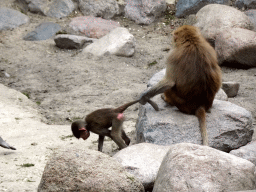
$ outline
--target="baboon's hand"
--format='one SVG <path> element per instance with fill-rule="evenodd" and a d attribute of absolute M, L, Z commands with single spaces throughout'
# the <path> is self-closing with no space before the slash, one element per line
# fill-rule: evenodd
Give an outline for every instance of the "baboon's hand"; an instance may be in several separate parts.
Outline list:
<path fill-rule="evenodd" d="M 147 97 L 147 91 L 146 91 L 140 95 L 139 102 L 140 104 L 145 105 L 150 99 L 151 98 Z"/>

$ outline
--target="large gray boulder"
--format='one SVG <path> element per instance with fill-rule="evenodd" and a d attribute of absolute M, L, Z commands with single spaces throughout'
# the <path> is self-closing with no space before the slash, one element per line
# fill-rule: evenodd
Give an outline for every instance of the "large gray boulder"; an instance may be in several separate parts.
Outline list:
<path fill-rule="evenodd" d="M 21 25 L 29 22 L 29 17 L 25 15 L 18 11 L 11 9 L 3 7 L 0 7 L 0 31 L 3 30 L 13 29 Z"/>
<path fill-rule="evenodd" d="M 129 33 L 128 29 L 120 27 L 118 27 L 110 32 L 110 33 L 100 39 L 89 45 L 84 49 L 84 53 L 90 53 L 96 56 L 102 56 L 105 54 L 111 54 L 119 56 L 124 56 L 128 57 L 133 55 L 135 51 L 135 39 L 133 35 Z"/>
<path fill-rule="evenodd" d="M 153 192 L 165 192 L 188 191 L 194 192 L 211 191 L 211 192 L 248 190 L 252 190 L 256 188 L 256 178 L 255 165 L 249 161 L 221 151 L 205 146 L 196 145 L 196 144 L 181 143 L 181 144 L 172 145 L 170 150 L 164 158 L 162 163 L 158 172 Z"/>
<path fill-rule="evenodd" d="M 248 17 L 253 24 L 253 31 L 256 31 L 256 9 L 252 9 L 248 10 L 244 12 Z"/>
<path fill-rule="evenodd" d="M 150 24 L 156 20 L 157 18 L 161 16 L 166 9 L 166 1 L 164 0 L 149 0 L 145 1 L 141 0 L 127 0 L 126 3 L 127 3 L 125 7 L 125 17 L 129 18 L 129 19 L 133 20 L 138 24 Z"/>
<path fill-rule="evenodd" d="M 200 29 L 204 37 L 212 43 L 215 41 L 217 34 L 225 29 L 233 28 L 234 27 L 238 28 L 251 29 L 253 28 L 253 25 L 249 18 L 242 12 L 232 7 L 224 5 L 216 4 L 209 4 L 211 5 L 207 5 L 201 9 L 200 9 L 196 15 L 197 21 L 195 25 L 196 26 Z"/>
<path fill-rule="evenodd" d="M 137 142 L 146 142 L 163 145 L 168 145 L 183 142 L 188 142 L 201 144 L 201 138 L 198 121 L 196 117 L 192 115 L 188 115 L 180 112 L 176 107 L 172 107 L 167 104 L 158 95 L 154 99 L 160 108 L 160 112 L 155 112 L 149 104 L 140 107 L 139 112 L 139 117 L 136 124 L 137 138 Z M 224 151 L 230 151 L 246 144 L 251 141 L 253 132 L 252 127 L 252 117 L 250 112 L 240 107 L 229 102 L 224 102 L 228 99 L 226 94 L 221 88 L 216 95 L 211 113 L 207 113 L 207 128 L 210 140 L 210 146 L 211 146 Z M 164 77 L 166 69 L 164 69 L 153 75 L 146 86 L 149 88 L 156 84 Z"/>
<path fill-rule="evenodd" d="M 105 192 L 109 191 L 114 192 L 143 192 L 144 190 L 143 185 L 139 182 L 137 178 L 125 171 L 121 164 L 120 164 L 114 159 L 107 155 L 97 151 L 89 150 L 85 150 L 77 149 L 73 146 L 74 147 L 65 148 L 59 150 L 54 153 L 47 163 L 44 170 L 41 181 L 38 188 L 38 192 L 71 191 L 82 191 L 91 192 L 100 191 Z"/>
<path fill-rule="evenodd" d="M 126 148 L 120 151 L 113 156 L 116 160 L 122 164 L 126 170 L 128 172 L 132 174 L 141 181 L 146 191 L 154 189 L 153 188 L 153 186 L 160 166 L 164 157 L 171 147 L 167 146 L 163 146 L 147 143 L 142 143 L 134 145 L 133 145 Z"/>
<path fill-rule="evenodd" d="M 240 9 L 255 9 L 256 7 L 256 1 L 254 0 L 236 0 L 235 5 L 237 7 Z"/>
<path fill-rule="evenodd" d="M 237 149 L 230 151 L 230 154 L 232 154 L 236 156 L 240 157 L 247 160 L 251 162 L 255 165 L 256 165 L 256 142 L 254 141 L 250 143 L 245 146 L 241 147 L 238 149 Z"/>
<path fill-rule="evenodd" d="M 44 0 L 19 0 L 15 2 L 17 2 L 19 7 L 25 12 L 29 11 L 35 13 L 40 14 L 51 17 L 57 18 L 61 18 L 66 17 L 72 13 L 75 9 L 75 5 L 72 0 L 56 0 L 52 1 Z"/>
<path fill-rule="evenodd" d="M 177 2 L 176 9 L 177 9 L 175 15 L 177 17 L 184 17 L 192 14 L 196 14 L 201 8 L 208 4 L 220 4 L 229 5 L 229 0 L 195 0 L 191 1 L 185 0 L 180 0 Z"/>
<path fill-rule="evenodd" d="M 119 8 L 118 4 L 116 0 L 96 0 L 98 1 L 92 0 L 78 0 L 79 4 L 79 8 L 83 15 L 87 16 L 91 16 L 100 17 L 106 19 L 110 19 L 116 15 L 119 14 Z"/>
<path fill-rule="evenodd" d="M 256 67 L 256 33 L 253 31 L 245 29 L 239 28 L 231 28 L 220 31 L 219 33 L 216 37 L 215 44 L 215 49 L 217 53 L 218 57 L 219 64 L 222 65 L 224 64 L 233 67 Z"/>
<path fill-rule="evenodd" d="M 182 113 L 176 107 L 172 107 L 165 103 L 158 95 L 152 99 L 158 104 L 160 111 L 156 112 L 149 104 L 140 107 L 139 112 L 139 116 L 136 125 L 137 139 L 137 143 L 146 142 L 162 145 L 167 145 L 185 142 L 198 144 L 202 143 L 198 120 L 196 116 Z M 207 130 L 209 138 L 209 145 L 214 148 L 227 152 L 245 145 L 251 141 L 253 132 L 252 125 L 252 117 L 250 112 L 243 108 L 226 101 L 214 100 L 213 106 L 211 109 L 211 113 L 207 113 Z"/>

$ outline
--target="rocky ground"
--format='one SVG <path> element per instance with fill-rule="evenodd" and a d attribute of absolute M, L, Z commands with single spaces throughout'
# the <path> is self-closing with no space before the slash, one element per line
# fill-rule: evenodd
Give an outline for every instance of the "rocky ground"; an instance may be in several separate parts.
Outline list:
<path fill-rule="evenodd" d="M 9 127 L 4 124 L 5 119 L 0 120 L 0 134 L 7 142 L 16 147 L 17 151 L 11 152 L 0 147 L 0 191 L 13 191 L 13 184 L 17 191 L 35 191 L 39 183 L 42 172 L 48 156 L 56 146 L 74 143 L 97 150 L 96 141 L 98 137 L 93 136 L 91 141 L 78 141 L 73 138 L 66 138 L 71 135 L 70 124 L 72 120 L 78 119 L 95 110 L 104 107 L 115 107 L 137 98 L 142 91 L 146 89 L 146 84 L 153 74 L 165 67 L 164 61 L 167 53 L 171 46 L 171 31 L 185 21 L 176 19 L 166 25 L 166 18 L 161 18 L 156 22 L 148 26 L 136 25 L 131 21 L 121 17 L 114 18 L 113 20 L 120 22 L 121 26 L 128 28 L 130 32 L 136 39 L 136 52 L 131 58 L 112 56 L 106 56 L 99 58 L 83 54 L 80 50 L 63 50 L 56 47 L 53 39 L 41 41 L 23 41 L 23 37 L 41 23 L 46 21 L 55 22 L 64 27 L 69 24 L 72 17 L 79 16 L 79 13 L 63 19 L 56 19 L 28 13 L 31 22 L 12 30 L 0 32 L 0 83 L 22 93 L 28 97 L 29 101 L 33 102 L 32 108 L 40 113 L 29 112 L 38 117 L 37 121 L 23 121 L 19 123 L 18 119 L 14 117 Z M 229 101 L 243 107 L 252 113 L 254 120 L 253 125 L 256 126 L 256 99 L 255 95 L 256 83 L 256 69 L 238 69 L 222 67 L 223 73 L 223 81 L 234 81 L 240 83 L 240 89 L 238 95 L 234 98 L 230 98 Z M 132 143 L 136 142 L 134 129 L 138 113 L 138 104 L 129 108 L 125 113 L 126 117 L 125 128 L 132 139 Z M 104 146 L 103 152 L 111 155 L 117 151 L 117 147 L 113 142 L 108 140 Z M 0 6 L 15 8 L 8 0 L 0 1 Z M 25 163 L 34 163 L 38 166 L 25 168 L 20 166 Z M 23 140 L 13 139 L 12 134 Z M 27 134 L 26 128 L 32 132 Z M 36 142 L 37 148 L 32 144 Z M 2 118 L 7 116 L 0 116 Z"/>

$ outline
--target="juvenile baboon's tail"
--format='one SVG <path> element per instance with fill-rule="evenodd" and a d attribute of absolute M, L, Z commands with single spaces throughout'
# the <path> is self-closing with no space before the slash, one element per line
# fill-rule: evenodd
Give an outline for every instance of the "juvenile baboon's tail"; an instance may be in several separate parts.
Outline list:
<path fill-rule="evenodd" d="M 199 125 L 202 139 L 203 141 L 203 145 L 207 145 L 207 146 L 209 145 L 208 138 L 207 130 L 206 125 L 206 113 L 205 108 L 201 106 L 202 107 L 200 107 L 196 110 L 195 114 L 199 121 Z"/>

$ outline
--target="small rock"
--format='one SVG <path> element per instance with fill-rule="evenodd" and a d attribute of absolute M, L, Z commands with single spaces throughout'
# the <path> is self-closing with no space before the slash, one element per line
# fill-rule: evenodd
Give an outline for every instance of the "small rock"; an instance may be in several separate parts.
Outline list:
<path fill-rule="evenodd" d="M 72 0 L 59 0 L 57 1 L 52 1 L 52 3 L 48 10 L 45 14 L 50 17 L 61 18 L 69 16 L 75 9 L 75 6 Z"/>
<path fill-rule="evenodd" d="M 176 7 L 177 9 L 175 16 L 181 18 L 179 17 L 184 17 L 192 14 L 196 14 L 201 8 L 208 4 L 220 4 L 229 5 L 229 0 L 195 0 L 191 1 L 185 0 L 179 0 L 177 3 Z"/>
<path fill-rule="evenodd" d="M 236 156 L 240 157 L 247 160 L 251 162 L 255 165 L 256 165 L 256 141 L 254 141 L 250 143 L 237 149 L 230 151 L 230 154 L 232 154 Z"/>
<path fill-rule="evenodd" d="M 18 5 L 21 10 L 25 12 L 30 11 L 30 12 L 39 14 L 51 17 L 57 18 L 61 18 L 66 17 L 72 13 L 75 9 L 75 6 L 72 0 L 56 0 L 52 1 L 42 0 L 19 0 L 14 2 Z"/>
<path fill-rule="evenodd" d="M 54 23 L 50 22 L 45 22 L 47 23 L 43 23 L 36 27 L 35 30 L 27 34 L 23 39 L 27 41 L 37 41 L 49 39 L 53 37 L 61 28 L 59 24 Z"/>
<path fill-rule="evenodd" d="M 3 7 L 0 7 L 0 31 L 3 30 L 13 29 L 21 25 L 29 22 L 29 17 L 15 10 Z"/>
<path fill-rule="evenodd" d="M 57 47 L 64 49 L 81 49 L 84 45 L 86 43 L 91 43 L 97 39 L 94 39 L 82 36 L 71 35 L 63 34 L 59 34 L 61 35 L 56 35 L 54 39 L 55 42 Z"/>
<path fill-rule="evenodd" d="M 233 82 L 223 82 L 222 85 L 222 89 L 224 90 L 228 97 L 235 97 L 237 95 L 240 85 L 239 83 Z"/>
<path fill-rule="evenodd" d="M 244 10 L 247 9 L 254 9 L 256 8 L 256 4 L 255 0 L 236 0 L 235 5 L 237 7 L 240 9 Z"/>
<path fill-rule="evenodd" d="M 139 0 L 127 0 L 126 3 L 127 3 L 125 9 L 125 17 L 129 18 L 132 20 L 133 20 L 138 24 L 150 24 L 163 14 L 163 13 L 166 9 L 166 4 L 165 0 L 157 0 L 159 1 L 153 0 L 149 0 L 145 1 Z"/>
<path fill-rule="evenodd" d="M 4 77 L 9 78 L 11 76 L 4 70 L 0 70 L 0 77 Z"/>
<path fill-rule="evenodd" d="M 88 37 L 93 38 L 97 38 L 97 39 L 102 37 L 109 33 L 112 30 L 118 27 L 120 27 L 120 24 L 114 21 L 104 19 L 91 16 L 81 16 L 83 17 L 79 17 L 73 18 L 69 25 L 73 30 L 78 31 Z"/>
<path fill-rule="evenodd" d="M 96 56 L 101 56 L 105 54 L 111 54 L 119 56 L 124 56 L 128 57 L 133 55 L 135 51 L 135 39 L 133 35 L 129 33 L 128 29 L 120 27 L 113 30 L 108 34 L 97 41 L 87 46 L 84 50 L 85 53 L 90 53 Z"/>
<path fill-rule="evenodd" d="M 106 19 L 110 19 L 116 15 L 119 14 L 119 8 L 118 4 L 116 0 L 96 0 L 98 1 L 92 0 L 79 0 L 79 8 L 83 15 L 88 16 L 100 17 Z"/>
<path fill-rule="evenodd" d="M 253 24 L 253 28 L 254 26 L 253 31 L 256 31 L 256 9 L 252 9 L 244 12 L 248 17 Z"/>

